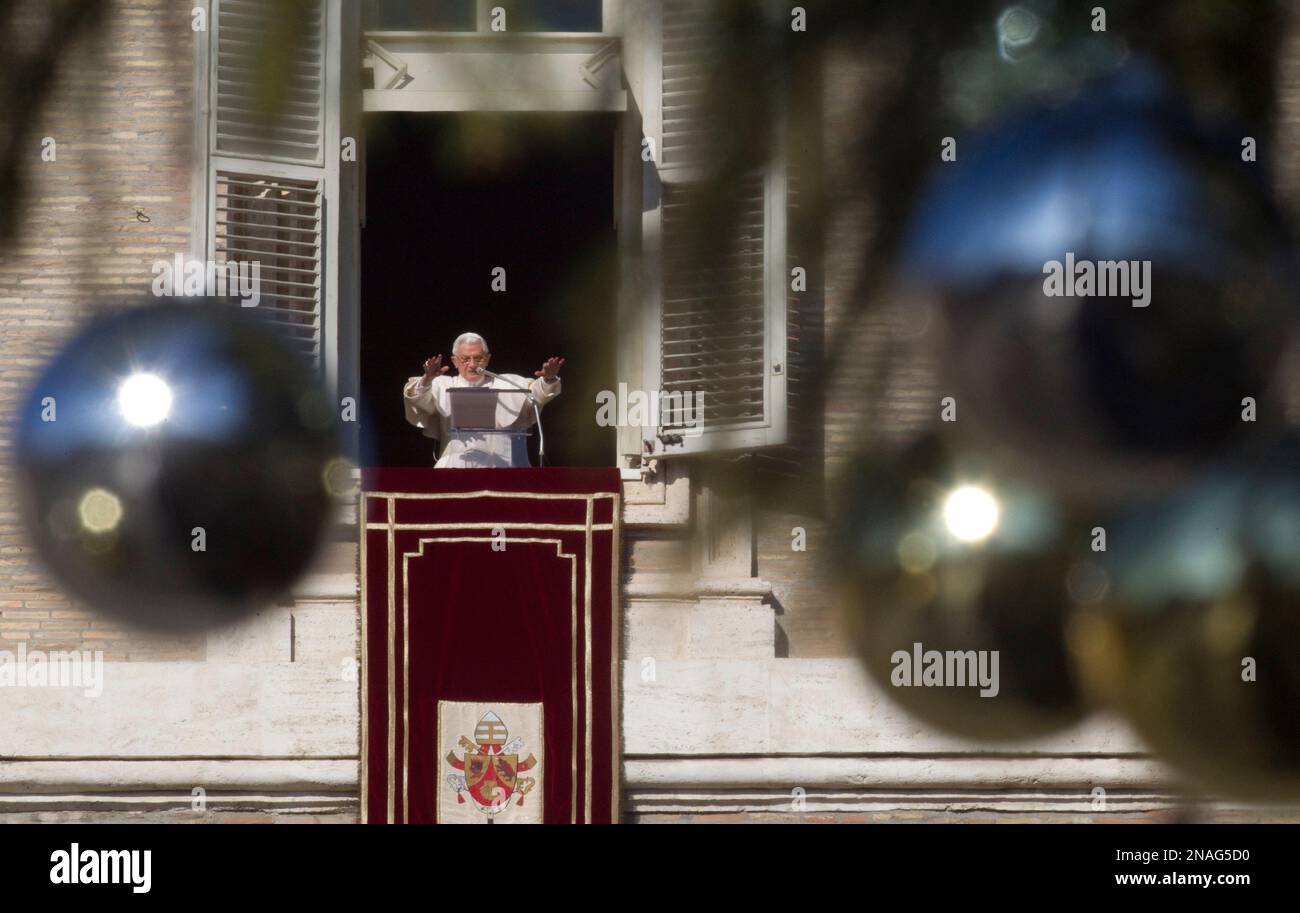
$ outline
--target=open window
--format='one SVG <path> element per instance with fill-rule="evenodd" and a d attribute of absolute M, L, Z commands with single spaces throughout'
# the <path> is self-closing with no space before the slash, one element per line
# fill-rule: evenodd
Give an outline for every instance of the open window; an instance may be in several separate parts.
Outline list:
<path fill-rule="evenodd" d="M 700 104 L 716 58 L 710 46 L 711 5 L 677 0 L 603 0 L 585 5 L 586 25 L 565 19 L 577 8 L 544 3 L 512 4 L 516 24 L 532 22 L 533 34 L 497 35 L 484 28 L 484 3 L 439 6 L 449 15 L 463 7 L 461 19 L 426 31 L 361 31 L 360 5 L 336 0 L 299 4 L 267 4 L 250 0 L 211 0 L 210 31 L 200 43 L 200 163 L 196 178 L 195 255 L 215 260 L 256 259 L 262 264 L 260 316 L 314 362 L 336 396 L 359 396 L 361 169 L 366 154 L 360 112 L 606 111 L 618 113 L 614 196 L 620 255 L 617 380 L 660 405 L 642 420 L 628 418 L 618 432 L 620 463 L 651 451 L 657 456 L 776 447 L 786 442 L 793 348 L 787 217 L 794 187 L 780 141 L 770 162 L 733 178 L 735 217 L 710 253 L 702 257 L 691 242 L 693 203 L 707 187 L 702 172 L 710 116 Z M 302 38 L 289 54 L 280 22 L 285 8 L 304 10 Z M 497 89 L 501 75 L 528 75 L 523 91 Z M 399 3 L 380 16 L 406 15 Z"/>
<path fill-rule="evenodd" d="M 608 466 L 616 460 L 615 430 L 594 422 L 598 394 L 616 385 L 612 339 L 615 333 L 616 147 L 626 106 L 619 59 L 617 1 L 415 4 L 371 3 L 364 5 L 361 76 L 366 168 L 361 256 L 360 402 L 376 452 L 365 459 L 388 465 L 430 465 L 431 443 L 408 425 L 395 397 L 431 354 L 449 355 L 450 341 L 466 329 L 484 334 L 493 348 L 495 370 L 529 376 L 551 353 L 568 357 L 562 396 L 544 411 L 548 462 L 555 464 Z M 506 12 L 493 28 L 493 8 Z"/>

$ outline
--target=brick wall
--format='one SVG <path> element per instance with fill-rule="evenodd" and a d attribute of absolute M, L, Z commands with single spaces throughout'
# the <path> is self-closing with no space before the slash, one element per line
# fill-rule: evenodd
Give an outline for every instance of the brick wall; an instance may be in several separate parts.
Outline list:
<path fill-rule="evenodd" d="M 115 0 L 103 26 L 65 57 L 20 171 L 24 190 L 18 218 L 19 240 L 0 250 L 0 649 L 12 649 L 22 640 L 31 649 L 102 649 L 107 660 L 168 659 L 203 655 L 201 643 L 129 633 L 68 600 L 44 575 L 19 524 L 12 460 L 13 429 L 19 403 L 43 365 L 89 313 L 106 304 L 130 300 L 149 290 L 152 261 L 189 250 L 194 47 L 190 23 L 191 3 L 174 0 Z M 19 46 L 5 53 L 28 54 L 41 30 L 47 4 L 28 1 L 18 14 L 28 25 L 12 32 Z M 41 138 L 54 138 L 56 161 L 42 161 Z"/>

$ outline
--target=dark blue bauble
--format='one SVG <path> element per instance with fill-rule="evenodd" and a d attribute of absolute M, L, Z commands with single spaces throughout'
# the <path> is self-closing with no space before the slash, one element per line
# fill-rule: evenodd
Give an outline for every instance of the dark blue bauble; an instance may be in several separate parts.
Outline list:
<path fill-rule="evenodd" d="M 15 448 L 26 528 L 46 569 L 69 595 L 135 625 L 164 629 L 188 629 L 231 621 L 282 596 L 313 558 L 330 518 L 339 465 L 335 416 L 312 371 L 299 356 L 224 301 L 202 299 L 177 303 L 149 304 L 98 317 L 72 339 L 30 388 L 20 418 Z"/>
<path fill-rule="evenodd" d="M 1284 401 L 1279 357 L 1293 337 L 1298 307 L 1292 237 L 1266 185 L 1267 164 L 1241 161 L 1244 129 L 1208 131 L 1170 94 L 1152 69 L 1138 62 L 1062 105 L 1022 111 L 976 135 L 958 138 L 958 161 L 939 165 L 906 233 L 901 265 L 906 276 L 944 301 L 938 335 L 945 394 L 957 397 L 960 421 L 1014 458 L 1052 470 L 1068 483 L 1083 475 L 1129 477 L 1141 488 L 1171 477 L 1173 464 L 1194 468 L 1205 460 L 1274 439 L 1283 425 Z M 1044 293 L 1045 264 L 1065 261 L 1068 253 L 1078 261 L 1150 262 L 1150 304 L 1134 308 L 1132 295 L 1061 297 Z M 1245 398 L 1254 400 L 1255 422 L 1242 421 Z"/>
<path fill-rule="evenodd" d="M 1217 465 L 1177 494 L 1144 504 L 1133 504 L 1111 528 L 1105 560 L 1107 594 L 1094 611 L 1079 615 L 1074 636 L 1083 677 L 1096 694 L 1123 712 L 1161 756 L 1214 792 L 1261 798 L 1300 798 L 1300 535 L 1300 444 L 1287 440 L 1247 465 L 1234 460 Z M 1249 680 L 1247 664 L 1253 662 L 1253 680 Z"/>

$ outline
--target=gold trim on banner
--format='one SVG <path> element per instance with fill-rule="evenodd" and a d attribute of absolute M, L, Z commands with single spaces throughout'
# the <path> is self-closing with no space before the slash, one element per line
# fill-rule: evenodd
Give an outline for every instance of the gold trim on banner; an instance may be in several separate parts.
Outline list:
<path fill-rule="evenodd" d="M 612 504 L 611 571 L 611 665 L 610 700 L 612 752 L 611 769 L 612 792 L 611 821 L 616 824 L 620 822 L 621 812 L 621 737 L 622 708 L 620 671 L 622 667 L 622 617 L 620 596 L 621 540 L 621 498 L 616 496 Z"/>
<path fill-rule="evenodd" d="M 594 499 L 588 498 L 586 504 L 584 606 L 585 662 L 585 726 L 586 740 L 584 792 L 585 802 L 585 812 L 584 823 L 590 823 L 592 803 L 592 769 L 593 765 L 592 752 L 593 745 L 592 726 L 593 715 L 592 658 L 591 607 L 592 585 L 591 573 L 592 567 L 592 532 L 591 527 L 594 520 Z"/>
<path fill-rule="evenodd" d="M 402 626 L 403 681 L 403 706 L 402 710 L 403 742 L 403 762 L 402 771 L 403 793 L 403 804 L 402 823 L 409 824 L 409 775 L 407 759 L 409 758 L 409 720 L 410 700 L 409 661 L 410 655 L 409 614 L 408 561 L 404 554 L 402 567 L 403 589 Z"/>
<path fill-rule="evenodd" d="M 395 812 L 395 733 L 396 729 L 395 708 L 396 689 L 395 684 L 395 650 L 394 641 L 395 607 L 394 595 L 395 583 L 395 533 L 393 525 L 395 517 L 395 498 L 387 497 L 387 598 L 388 620 L 388 705 L 387 709 L 388 731 L 387 821 L 394 824 Z"/>
<path fill-rule="evenodd" d="M 621 684 L 618 674 L 621 667 L 621 618 L 619 567 L 621 540 L 621 494 L 613 492 L 563 494 L 483 490 L 457 493 L 360 492 L 362 579 L 359 593 L 362 615 L 362 756 L 361 760 L 362 822 L 368 823 L 369 761 L 368 706 L 369 676 L 366 561 L 366 533 L 371 529 L 387 531 L 388 613 L 388 823 L 395 823 L 396 735 L 396 678 L 395 532 L 400 529 L 468 529 L 492 526 L 549 530 L 584 531 L 586 548 L 584 602 L 586 673 L 584 694 L 587 703 L 586 742 L 585 821 L 591 821 L 593 690 L 592 686 L 591 599 L 592 532 L 611 532 L 611 635 L 612 821 L 619 821 L 621 796 Z M 583 500 L 586 507 L 586 524 L 521 524 L 505 521 L 458 524 L 396 524 L 396 498 L 419 500 L 469 499 L 478 497 L 517 498 L 540 500 Z M 577 633 L 576 555 L 561 552 L 561 539 L 513 539 L 517 542 L 556 544 L 557 556 L 571 559 L 571 674 L 573 747 L 571 823 L 577 823 Z M 406 558 L 421 553 L 404 553 L 404 722 L 404 821 L 409 821 L 409 641 L 409 603 L 405 585 Z M 365 523 L 367 497 L 387 499 L 387 523 Z M 594 524 L 594 500 L 611 499 L 613 511 L 610 524 Z M 439 537 L 424 541 L 496 541 L 480 537 Z"/>
<path fill-rule="evenodd" d="M 482 497 L 515 498 L 542 500 L 563 500 L 618 499 L 619 495 L 614 492 L 563 493 L 514 492 L 490 490 L 480 490 L 472 492 L 414 493 L 388 492 L 367 492 L 367 496 L 375 497 L 396 498 L 411 500 L 449 500 L 470 499 Z"/>
<path fill-rule="evenodd" d="M 359 552 L 361 655 L 359 686 L 360 720 L 361 732 L 360 737 L 361 749 L 359 778 L 361 786 L 360 821 L 363 825 L 368 823 L 369 786 L 368 773 L 369 737 L 368 714 L 368 661 L 367 584 L 366 580 L 368 527 L 365 521 L 366 496 L 364 492 L 358 491 L 358 516 L 361 522 Z"/>
<path fill-rule="evenodd" d="M 400 531 L 409 531 L 425 529 L 477 529 L 497 525 L 503 525 L 501 521 L 485 522 L 468 523 L 442 523 L 438 522 L 418 523 L 396 523 L 393 528 Z M 526 529 L 548 531 L 585 531 L 589 528 L 583 524 L 564 524 L 518 523 L 509 522 L 505 524 L 515 529 Z M 613 530 L 613 524 L 593 524 L 590 529 L 597 532 L 609 532 Z M 370 529 L 387 529 L 387 523 L 370 524 Z"/>
<path fill-rule="evenodd" d="M 404 646 L 404 652 L 409 650 L 409 600 L 408 571 L 410 558 L 424 556 L 424 544 L 436 542 L 478 542 L 491 543 L 497 541 L 495 537 L 421 537 L 417 543 L 419 548 L 416 552 L 403 552 L 403 621 L 407 642 Z M 576 555 L 562 552 L 563 541 L 558 539 L 517 538 L 508 541 L 513 543 L 552 544 L 556 546 L 557 557 L 570 559 L 571 568 L 571 616 L 576 627 L 577 611 L 576 574 Z M 408 679 L 404 717 L 403 742 L 404 746 L 402 764 L 404 790 L 408 785 L 409 766 L 409 681 Z M 575 655 L 571 677 L 571 691 L 575 724 L 577 711 L 577 663 Z M 576 809 L 577 733 L 575 725 L 574 732 L 573 765 L 573 793 L 570 806 Z M 404 792 L 403 823 L 409 823 L 409 792 Z"/>

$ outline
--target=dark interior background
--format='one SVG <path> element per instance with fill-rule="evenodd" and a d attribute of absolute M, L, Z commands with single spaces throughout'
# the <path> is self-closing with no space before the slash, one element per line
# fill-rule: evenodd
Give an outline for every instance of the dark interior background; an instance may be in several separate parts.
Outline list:
<path fill-rule="evenodd" d="M 543 409 L 548 465 L 615 465 L 615 429 L 595 427 L 596 395 L 602 389 L 615 389 L 616 252 L 613 201 L 615 120 L 612 115 L 383 113 L 367 116 L 365 202 L 361 273 L 361 421 L 366 466 L 431 466 L 432 442 L 405 421 L 400 396 L 405 380 L 420 373 L 423 360 L 440 353 L 448 363 L 452 341 L 465 330 L 483 334 L 492 349 L 492 370 L 531 377 L 549 355 L 565 356 L 563 395 Z M 507 271 L 507 291 L 491 292 L 492 269 L 499 266 Z M 529 447 L 536 466 L 536 434 Z"/>
<path fill-rule="evenodd" d="M 365 0 L 362 9 L 366 29 L 465 31 L 475 31 L 477 27 L 477 0 Z M 602 27 L 602 0 L 497 0 L 492 6 L 504 9 L 506 29 L 511 32 L 544 31 L 579 32 L 600 32 Z"/>

